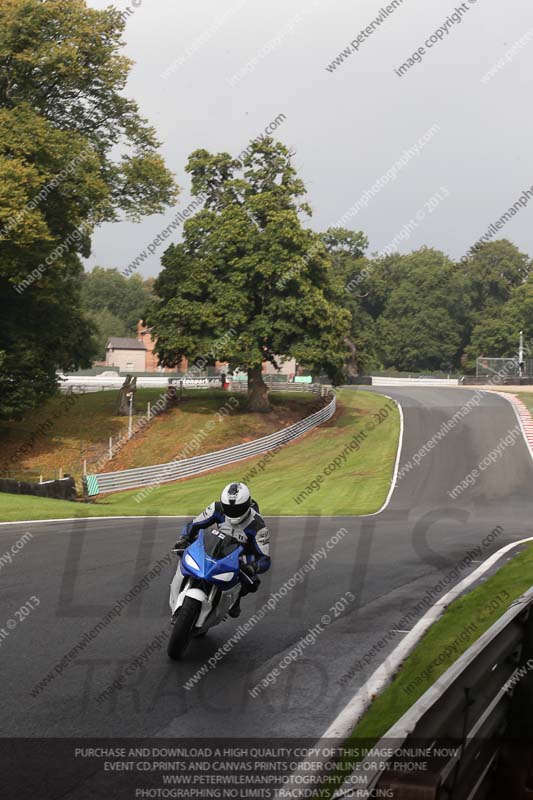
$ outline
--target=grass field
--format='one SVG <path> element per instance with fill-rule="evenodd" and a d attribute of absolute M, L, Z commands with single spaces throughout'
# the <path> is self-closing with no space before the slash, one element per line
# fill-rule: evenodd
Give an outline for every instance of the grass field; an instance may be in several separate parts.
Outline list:
<path fill-rule="evenodd" d="M 266 515 L 366 514 L 379 510 L 389 491 L 398 444 L 400 418 L 397 407 L 386 398 L 370 392 L 343 390 L 338 393 L 339 407 L 333 419 L 293 444 L 282 448 L 266 463 L 261 456 L 195 478 L 155 487 L 141 502 L 135 502 L 138 490 L 103 496 L 96 504 L 84 504 L 0 494 L 0 519 L 7 521 L 22 519 L 45 519 L 78 516 L 157 515 L 194 515 L 220 494 L 221 487 L 229 481 L 245 479 Z"/>
<path fill-rule="evenodd" d="M 392 682 L 373 703 L 353 732 L 352 739 L 378 740 L 477 639 L 507 610 L 510 604 L 533 585 L 533 546 L 528 546 L 522 552 L 501 568 L 490 578 L 470 592 L 453 602 L 438 621 L 433 625 L 404 663 Z M 450 645 L 455 642 L 456 650 L 452 655 L 448 655 L 451 649 Z M 457 643 L 463 632 L 469 632 L 464 634 L 464 641 Z M 431 666 L 434 660 L 441 662 L 438 666 Z"/>
<path fill-rule="evenodd" d="M 278 393 L 272 395 L 272 415 L 246 413 L 246 397 L 242 394 L 233 395 L 222 391 L 188 391 L 180 405 L 156 417 L 145 427 L 134 425 L 147 413 L 147 403 L 155 404 L 165 389 L 138 389 L 136 399 L 136 414 L 133 419 L 135 436 L 127 441 L 128 418 L 116 415 L 118 391 L 106 391 L 51 398 L 39 411 L 28 415 L 20 421 L 0 426 L 0 441 L 2 448 L 0 459 L 0 476 L 37 482 L 41 474 L 44 480 L 57 478 L 60 469 L 78 479 L 82 476 L 84 458 L 89 469 L 108 454 L 109 437 L 120 444 L 113 459 L 95 471 L 117 470 L 171 461 L 179 456 L 179 451 L 205 424 L 207 418 L 217 419 L 218 411 L 222 422 L 214 427 L 207 439 L 199 442 L 192 455 L 226 447 L 273 432 L 307 415 L 306 407 L 312 404 L 315 395 Z"/>

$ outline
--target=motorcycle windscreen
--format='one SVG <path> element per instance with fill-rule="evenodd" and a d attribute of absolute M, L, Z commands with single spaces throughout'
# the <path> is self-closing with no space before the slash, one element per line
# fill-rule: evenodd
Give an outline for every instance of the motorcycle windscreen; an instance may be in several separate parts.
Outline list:
<path fill-rule="evenodd" d="M 212 558 L 220 561 L 242 546 L 236 539 L 215 529 L 204 533 L 203 542 L 205 553 Z"/>
<path fill-rule="evenodd" d="M 230 535 L 229 535 L 215 529 L 204 534 L 203 541 L 204 551 L 207 557 L 206 566 L 211 563 L 207 570 L 209 579 L 221 587 L 227 589 L 232 588 L 238 581 L 239 560 L 243 549 L 241 543 Z M 223 579 L 217 578 L 219 574 L 225 575 Z M 233 579 L 229 578 L 230 573 L 234 573 Z"/>

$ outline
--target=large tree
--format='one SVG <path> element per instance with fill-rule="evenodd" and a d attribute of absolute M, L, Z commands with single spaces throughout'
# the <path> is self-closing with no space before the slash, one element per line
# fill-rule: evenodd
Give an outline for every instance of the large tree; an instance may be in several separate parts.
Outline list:
<path fill-rule="evenodd" d="M 92 230 L 101 222 L 159 212 L 176 199 L 176 185 L 158 153 L 159 144 L 153 130 L 141 116 L 135 103 L 121 95 L 132 63 L 120 53 L 124 23 L 119 11 L 110 7 L 101 11 L 89 8 L 83 0 L 2 0 L 0 7 L 0 313 L 2 318 L 0 348 L 5 354 L 0 379 L 0 417 L 18 415 L 55 390 L 56 371 L 87 365 L 94 349 L 90 324 L 80 308 L 81 256 L 89 255 Z"/>
<path fill-rule="evenodd" d="M 227 360 L 231 369 L 247 370 L 250 409 L 269 411 L 268 394 L 262 378 L 262 364 L 266 361 L 278 367 L 280 357 L 294 357 L 298 363 L 314 371 L 327 371 L 333 379 L 339 378 L 344 356 L 343 338 L 348 331 L 348 313 L 333 302 L 332 265 L 325 246 L 318 235 L 302 225 L 300 215 L 311 211 L 302 199 L 306 191 L 291 163 L 290 154 L 286 147 L 269 137 L 252 143 L 246 156 L 240 162 L 226 153 L 213 155 L 204 150 L 195 151 L 189 158 L 187 170 L 191 175 L 193 195 L 205 197 L 204 208 L 184 224 L 184 243 L 170 246 L 162 260 L 164 268 L 154 286 L 159 299 L 148 314 L 147 322 L 154 327 L 158 340 L 157 348 L 161 362 L 169 366 L 176 365 L 182 356 Z"/>

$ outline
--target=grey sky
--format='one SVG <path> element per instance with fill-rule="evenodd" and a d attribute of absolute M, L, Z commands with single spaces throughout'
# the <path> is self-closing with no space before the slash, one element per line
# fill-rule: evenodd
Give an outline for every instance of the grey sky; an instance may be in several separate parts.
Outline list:
<path fill-rule="evenodd" d="M 533 6 L 521 0 L 465 0 L 461 23 L 447 24 L 447 34 L 401 77 L 394 72 L 437 30 L 462 3 L 444 0 L 405 0 L 332 72 L 325 69 L 380 13 L 388 0 L 269 0 L 198 0 L 178 3 L 174 0 L 119 0 L 114 4 L 121 10 L 140 3 L 126 23 L 126 54 L 136 61 L 127 90 L 158 131 L 168 165 L 175 172 L 182 191 L 179 206 L 165 214 L 147 218 L 138 224 L 122 223 L 105 225 L 95 233 L 89 264 L 125 269 L 190 200 L 188 177 L 184 170 L 189 153 L 199 147 L 236 154 L 282 112 L 287 118 L 273 135 L 295 150 L 295 164 L 308 189 L 308 199 L 314 211 L 309 226 L 321 231 L 339 219 L 436 123 L 440 129 L 420 151 L 352 217 L 346 226 L 365 231 L 370 240 L 370 252 L 379 251 L 393 240 L 411 218 L 418 220 L 399 246 L 403 253 L 428 243 L 458 258 L 533 184 L 533 158 L 529 101 L 533 58 Z M 533 200 L 499 233 L 533 256 Z M 143 277 L 157 274 L 167 242 L 138 268 Z M 485 84 L 480 80 L 524 35 L 527 39 L 513 52 L 508 63 Z M 102 8 L 110 4 L 104 0 L 88 0 L 92 7 Z M 255 67 L 244 74 L 245 65 L 256 57 Z M 433 200 L 431 212 L 426 203 L 438 193 L 441 199 Z"/>

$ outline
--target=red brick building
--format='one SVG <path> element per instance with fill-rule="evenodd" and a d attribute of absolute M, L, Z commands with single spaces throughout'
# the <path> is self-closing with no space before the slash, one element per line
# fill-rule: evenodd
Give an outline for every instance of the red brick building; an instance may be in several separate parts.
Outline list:
<path fill-rule="evenodd" d="M 156 340 L 152 337 L 150 329 L 145 326 L 139 320 L 137 327 L 137 340 L 145 345 L 145 371 L 150 372 L 163 372 L 176 371 L 173 369 L 158 367 L 158 361 L 157 354 L 154 352 L 156 344 Z M 187 367 L 187 360 L 183 359 L 179 367 L 180 371 L 186 371 Z"/>

